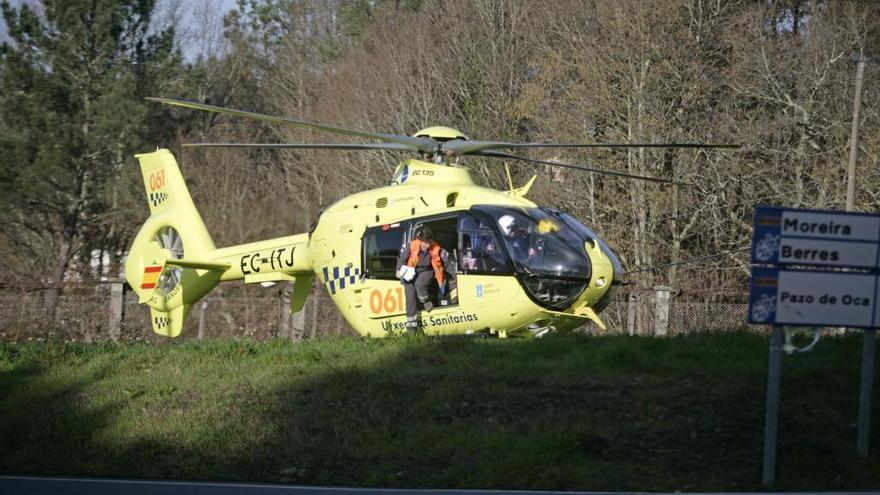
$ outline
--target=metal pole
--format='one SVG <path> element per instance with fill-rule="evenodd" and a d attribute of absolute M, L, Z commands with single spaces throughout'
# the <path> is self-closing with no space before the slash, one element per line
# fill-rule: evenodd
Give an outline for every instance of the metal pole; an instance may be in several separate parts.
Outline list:
<path fill-rule="evenodd" d="M 762 485 L 767 489 L 775 483 L 777 438 L 778 428 L 778 412 L 780 392 L 783 334 L 783 326 L 774 326 L 771 334 L 769 354 L 765 426 Z"/>
<path fill-rule="evenodd" d="M 857 453 L 862 460 L 867 460 L 869 442 L 873 376 L 875 356 L 875 340 L 874 329 L 863 331 L 863 350 L 858 418 L 857 423 Z M 855 169 L 857 160 L 859 119 L 865 63 L 864 57 L 860 56 L 857 66 L 850 145 L 846 204 L 846 208 L 849 212 L 854 208 L 855 192 Z"/>
<path fill-rule="evenodd" d="M 863 352 L 861 374 L 861 380 L 859 404 L 859 410 L 857 426 L 857 453 L 861 459 L 867 460 L 869 447 L 870 424 L 872 408 L 872 395 L 875 355 L 876 342 L 874 329 L 869 329 L 864 331 L 863 338 Z"/>
<path fill-rule="evenodd" d="M 853 107 L 853 116 L 851 132 L 849 161 L 848 166 L 848 174 L 846 202 L 846 210 L 849 211 L 853 210 L 855 197 L 855 171 L 857 154 L 859 123 L 859 118 L 865 63 L 864 58 L 860 57 L 857 67 L 855 93 Z"/>

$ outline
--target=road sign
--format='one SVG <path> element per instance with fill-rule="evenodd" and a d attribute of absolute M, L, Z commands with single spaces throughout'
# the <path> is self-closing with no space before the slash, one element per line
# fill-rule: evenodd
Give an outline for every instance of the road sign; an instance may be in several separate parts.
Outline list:
<path fill-rule="evenodd" d="M 749 323 L 873 328 L 880 323 L 878 299 L 878 268 L 880 264 L 880 215 L 846 212 L 786 209 L 774 207 L 758 206 L 755 211 L 752 253 L 752 276 L 748 319 Z"/>
<path fill-rule="evenodd" d="M 752 283 L 748 319 L 750 323 L 761 324 L 811 326 L 838 326 L 872 328 L 879 322 L 880 305 L 875 304 L 878 298 L 878 277 L 873 274 L 837 272 L 783 270 L 754 268 L 752 272 Z"/>
<path fill-rule="evenodd" d="M 752 272 L 748 316 L 749 323 L 772 325 L 765 425 L 763 484 L 769 487 L 775 478 L 775 462 L 783 325 L 823 327 L 828 326 L 864 328 L 863 363 L 857 437 L 857 450 L 862 459 L 867 458 L 875 343 L 874 330 L 880 323 L 880 272 L 880 214 L 791 209 L 757 206 L 755 212 L 752 245 Z"/>
<path fill-rule="evenodd" d="M 757 264 L 775 264 L 818 266 L 838 268 L 865 268 L 874 269 L 880 267 L 880 215 L 810 210 L 795 210 L 772 207 L 758 206 L 755 213 L 752 254 L 752 263 Z"/>

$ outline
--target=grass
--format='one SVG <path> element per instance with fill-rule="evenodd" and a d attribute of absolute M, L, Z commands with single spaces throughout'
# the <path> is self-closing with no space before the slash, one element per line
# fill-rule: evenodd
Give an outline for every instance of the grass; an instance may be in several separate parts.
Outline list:
<path fill-rule="evenodd" d="M 340 339 L 300 343 L 216 341 L 160 345 L 0 344 L 0 473 L 269 481 L 387 487 L 698 491 L 759 489 L 768 337 L 734 332 L 670 338 L 555 336 L 539 340 L 439 340 L 425 337 L 378 340 Z M 787 490 L 880 488 L 880 411 L 874 412 L 872 456 L 864 463 L 854 453 L 861 336 L 824 339 L 813 353 L 784 357 L 777 488 Z"/>

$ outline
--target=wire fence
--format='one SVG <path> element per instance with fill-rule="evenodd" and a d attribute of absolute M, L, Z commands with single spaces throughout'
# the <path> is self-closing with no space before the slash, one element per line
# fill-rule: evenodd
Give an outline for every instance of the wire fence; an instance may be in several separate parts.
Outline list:
<path fill-rule="evenodd" d="M 13 341 L 56 339 L 75 341 L 157 342 L 164 339 L 151 331 L 149 309 L 138 303 L 136 293 L 123 290 L 123 284 L 98 284 L 93 287 L 68 287 L 56 294 L 49 290 L 0 289 L 0 340 Z M 323 288 L 314 286 L 303 310 L 295 315 L 289 314 L 290 286 L 278 286 L 270 290 L 254 291 L 249 286 L 214 292 L 191 308 L 181 338 L 188 339 L 239 338 L 258 340 L 281 338 L 296 340 L 356 334 L 343 318 Z M 621 290 L 600 316 L 608 327 L 604 332 L 594 327 L 584 327 L 583 332 L 662 336 L 714 331 L 746 329 L 747 294 L 697 296 L 661 288 Z M 53 310 L 52 297 L 57 297 Z"/>
<path fill-rule="evenodd" d="M 611 303 L 600 315 L 608 328 L 607 332 L 618 334 L 663 336 L 704 332 L 713 332 L 744 329 L 749 327 L 746 321 L 748 307 L 747 294 L 701 294 L 697 295 L 674 291 L 666 287 L 631 289 L 619 292 Z"/>

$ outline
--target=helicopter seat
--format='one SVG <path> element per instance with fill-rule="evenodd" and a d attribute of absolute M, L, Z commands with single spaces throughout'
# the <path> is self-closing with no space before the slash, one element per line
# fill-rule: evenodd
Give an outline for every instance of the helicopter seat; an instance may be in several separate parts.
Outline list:
<path fill-rule="evenodd" d="M 457 291 L 457 284 L 456 275 L 457 271 L 456 250 L 453 250 L 453 253 L 448 255 L 444 261 L 444 272 L 446 283 L 446 291 L 444 295 L 441 295 L 438 290 L 436 305 L 439 306 L 448 306 L 458 304 Z"/>

